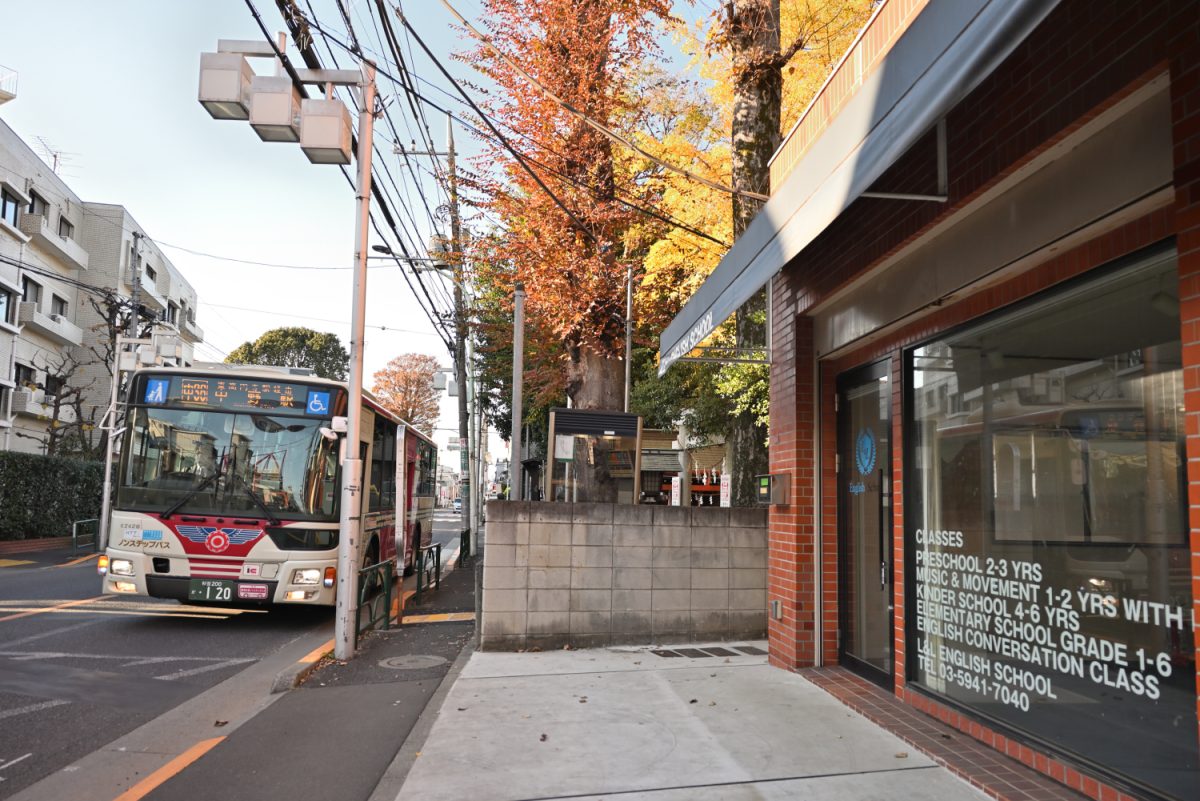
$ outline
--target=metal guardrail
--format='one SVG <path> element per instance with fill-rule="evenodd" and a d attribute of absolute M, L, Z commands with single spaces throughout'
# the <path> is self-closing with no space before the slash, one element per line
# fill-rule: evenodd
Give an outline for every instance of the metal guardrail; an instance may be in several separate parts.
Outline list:
<path fill-rule="evenodd" d="M 440 588 L 441 561 L 442 543 L 433 543 L 417 550 L 416 583 L 414 600 L 419 603 L 423 589 L 432 582 L 435 588 Z"/>
<path fill-rule="evenodd" d="M 360 569 L 358 576 L 358 605 L 356 615 L 356 633 L 361 634 L 365 631 L 379 627 L 385 630 L 389 629 L 391 624 L 391 614 L 394 591 L 393 576 L 394 561 L 389 560 Z M 364 611 L 367 618 L 364 622 Z"/>
<path fill-rule="evenodd" d="M 87 548 L 89 553 L 97 549 L 100 520 L 96 519 L 86 519 L 73 522 L 72 527 L 72 556 L 78 556 L 82 548 Z"/>

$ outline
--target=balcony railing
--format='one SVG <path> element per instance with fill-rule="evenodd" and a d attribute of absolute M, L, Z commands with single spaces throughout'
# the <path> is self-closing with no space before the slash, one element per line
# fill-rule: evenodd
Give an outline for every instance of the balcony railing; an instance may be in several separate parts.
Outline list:
<path fill-rule="evenodd" d="M 24 213 L 20 218 L 19 227 L 22 232 L 31 237 L 34 244 L 48 249 L 55 256 L 74 266 L 84 269 L 88 269 L 89 259 L 87 251 L 72 239 L 60 235 L 54 228 L 48 216 L 40 214 Z"/>
<path fill-rule="evenodd" d="M 54 340 L 60 344 L 78 346 L 82 344 L 83 338 L 83 330 L 63 316 L 56 314 L 46 315 L 38 310 L 38 304 L 34 302 L 20 302 L 18 306 L 18 323 L 23 325 L 30 330 Z"/>
<path fill-rule="evenodd" d="M 2 66 L 0 66 L 0 105 L 15 98 L 17 94 L 18 74 L 16 70 Z"/>
<path fill-rule="evenodd" d="M 185 319 L 179 327 L 181 332 L 187 340 L 194 342 L 201 342 L 204 338 L 204 331 L 193 321 Z"/>
<path fill-rule="evenodd" d="M 48 420 L 55 420 L 63 424 L 73 424 L 78 420 L 74 408 L 64 405 L 60 406 L 55 417 L 55 396 L 47 395 L 44 390 L 20 387 L 12 391 L 12 411 L 14 415 L 33 417 Z"/>
<path fill-rule="evenodd" d="M 787 136 L 772 158 L 770 169 L 772 194 L 780 188 L 787 176 L 847 103 L 857 92 L 865 80 L 883 61 L 895 43 L 930 0 L 884 0 Z"/>

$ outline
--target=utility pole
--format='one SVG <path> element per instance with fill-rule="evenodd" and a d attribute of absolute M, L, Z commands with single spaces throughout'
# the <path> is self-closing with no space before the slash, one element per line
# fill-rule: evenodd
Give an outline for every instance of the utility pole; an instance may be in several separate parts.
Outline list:
<path fill-rule="evenodd" d="M 625 332 L 625 375 L 624 412 L 628 413 L 630 409 L 631 398 L 632 332 L 633 277 L 633 266 L 631 261 L 627 269 L 627 286 Z"/>
<path fill-rule="evenodd" d="M 133 241 L 130 259 L 131 281 L 132 286 L 131 297 L 131 315 L 127 327 L 126 336 L 133 338 L 138 337 L 138 326 L 140 318 L 139 303 L 141 274 L 140 263 L 140 242 L 142 234 L 138 231 L 132 231 Z"/>
<path fill-rule="evenodd" d="M 509 473 L 509 500 L 521 500 L 523 475 L 519 467 L 522 441 L 523 399 L 524 304 L 526 294 L 522 282 L 516 282 L 514 292 L 513 367 L 512 390 L 512 418 L 511 427 Z M 626 397 L 626 411 L 628 411 L 628 391 Z"/>
<path fill-rule="evenodd" d="M 110 405 L 104 417 L 106 429 L 104 471 L 100 528 L 97 540 L 97 550 L 103 552 L 107 547 L 110 533 L 112 502 L 112 476 L 115 453 L 115 439 L 123 429 L 119 424 L 118 416 L 121 355 L 126 344 L 133 343 L 136 348 L 140 317 L 139 308 L 140 280 L 140 248 L 141 232 L 133 230 L 129 265 L 132 286 L 130 304 L 131 310 L 124 337 L 115 326 L 118 320 L 114 318 L 114 337 L 113 343 Z"/>
<path fill-rule="evenodd" d="M 339 526 L 341 534 L 337 555 L 337 571 L 335 633 L 335 658 L 344 661 L 354 657 L 356 649 L 357 619 L 358 557 L 361 534 L 361 502 L 363 463 L 360 454 L 363 367 L 365 339 L 365 310 L 367 275 L 369 210 L 371 187 L 371 165 L 375 95 L 375 65 L 364 59 L 358 95 L 361 105 L 359 117 L 357 162 L 355 262 L 353 277 L 349 383 L 349 400 L 346 435 L 343 441 L 343 468 Z"/>
<path fill-rule="evenodd" d="M 464 290 L 465 274 L 462 256 L 463 244 L 458 202 L 455 148 L 452 117 L 447 114 L 447 152 L 448 186 L 452 241 L 451 254 L 453 273 L 453 291 L 455 326 L 455 378 L 458 388 L 461 494 L 464 509 L 468 510 L 468 518 L 473 525 L 473 517 L 470 513 L 472 493 L 469 449 L 471 436 L 467 390 L 468 385 L 466 351 L 467 327 Z M 470 539 L 470 555 L 475 555 L 478 531 L 473 529 Z"/>

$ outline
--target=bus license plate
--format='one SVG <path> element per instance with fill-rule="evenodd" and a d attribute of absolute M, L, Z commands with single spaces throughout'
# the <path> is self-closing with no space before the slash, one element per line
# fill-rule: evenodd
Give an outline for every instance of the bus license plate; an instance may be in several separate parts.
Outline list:
<path fill-rule="evenodd" d="M 197 601 L 231 601 L 234 597 L 236 582 L 227 580 L 213 579 L 191 579 L 189 586 L 189 600 Z"/>

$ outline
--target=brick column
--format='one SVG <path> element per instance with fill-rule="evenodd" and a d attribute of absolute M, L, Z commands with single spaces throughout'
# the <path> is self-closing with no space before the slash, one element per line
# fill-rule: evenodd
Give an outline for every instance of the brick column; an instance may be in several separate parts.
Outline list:
<path fill-rule="evenodd" d="M 813 381 L 812 320 L 795 315 L 795 296 L 788 284 L 786 271 L 774 279 L 772 317 L 773 321 L 770 387 L 770 473 L 787 473 L 791 476 L 790 504 L 771 507 L 769 518 L 768 567 L 768 600 L 782 603 L 782 619 L 768 615 L 768 637 L 771 664 L 790 670 L 815 664 L 813 601 L 817 578 L 815 560 L 815 469 L 813 447 L 815 396 Z"/>
<path fill-rule="evenodd" d="M 1200 493 L 1200 413 L 1200 25 L 1197 21 L 1195 4 L 1184 3 L 1174 4 L 1175 17 L 1170 28 L 1175 32 L 1170 45 L 1171 112 L 1172 116 L 1175 199 L 1175 224 L 1177 237 L 1186 418 L 1189 519 L 1192 578 L 1193 626 L 1198 666 L 1200 662 L 1200 569 Z M 1200 672 L 1198 668 L 1196 680 L 1198 712 L 1200 708 Z"/>

